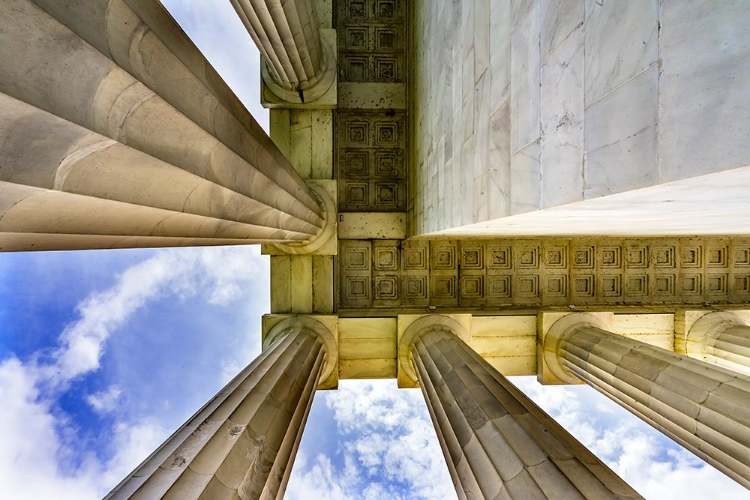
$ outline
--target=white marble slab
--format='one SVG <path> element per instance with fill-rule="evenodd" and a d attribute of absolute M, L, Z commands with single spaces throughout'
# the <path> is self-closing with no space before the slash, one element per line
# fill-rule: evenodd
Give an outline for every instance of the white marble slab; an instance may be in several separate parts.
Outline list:
<path fill-rule="evenodd" d="M 461 180 L 460 195 L 454 199 L 454 210 L 459 211 L 461 215 L 460 220 L 462 225 L 467 224 L 472 222 L 473 208 L 474 186 L 475 137 L 473 136 L 464 142 L 462 149 Z"/>
<path fill-rule="evenodd" d="M 584 198 L 587 199 L 658 184 L 657 144 L 658 94 L 658 66 L 656 64 L 603 98 L 585 110 L 585 134 L 586 156 L 584 172 Z"/>
<path fill-rule="evenodd" d="M 494 0 L 501 2 L 508 2 L 510 5 L 510 19 L 512 30 L 521 22 L 523 17 L 527 14 L 529 10 L 533 8 L 540 0 Z"/>
<path fill-rule="evenodd" d="M 490 25 L 490 0 L 473 0 L 474 10 L 474 47 L 475 79 L 478 83 L 479 80 L 489 67 L 490 57 L 490 39 L 489 35 Z"/>
<path fill-rule="evenodd" d="M 589 106 L 657 61 L 658 57 L 658 24 L 659 0 L 586 0 L 585 11 L 585 105 Z"/>
<path fill-rule="evenodd" d="M 474 188 L 473 205 L 472 222 L 480 222 L 489 220 L 490 188 L 490 172 L 488 171 L 483 174 L 474 180 Z"/>
<path fill-rule="evenodd" d="M 518 214 L 540 209 L 540 166 L 539 159 L 540 147 L 539 142 L 535 141 L 511 156 L 510 203 L 510 214 Z"/>
<path fill-rule="evenodd" d="M 474 169 L 473 176 L 476 178 L 489 171 L 489 165 L 490 159 L 489 155 L 490 129 L 490 108 L 487 104 L 490 99 L 490 74 L 484 74 L 477 83 L 477 88 L 475 96 L 475 122 L 474 126 L 476 143 Z"/>
<path fill-rule="evenodd" d="M 533 212 L 445 230 L 433 235 L 446 237 L 519 236 L 549 236 L 592 235 L 624 236 L 747 235 L 750 231 L 750 166 L 692 178 L 633 191 Z"/>
<path fill-rule="evenodd" d="M 541 3 L 541 21 L 540 44 L 540 53 L 542 61 L 546 59 L 550 52 L 569 36 L 573 30 L 583 23 L 584 17 L 584 0 L 546 0 Z"/>
<path fill-rule="evenodd" d="M 662 9 L 662 28 L 660 42 L 663 71 L 660 77 L 660 99 L 661 111 L 659 152 L 661 161 L 662 181 L 675 180 L 750 164 L 750 1 L 701 2 L 693 1 L 664 2 Z"/>
<path fill-rule="evenodd" d="M 510 22 L 510 4 L 508 0 L 490 2 L 490 30 L 489 34 L 490 52 L 490 65 L 489 69 L 491 78 L 490 112 L 494 113 L 509 96 L 510 88 L 510 68 L 511 64 L 510 37 L 511 33 Z"/>
<path fill-rule="evenodd" d="M 509 98 L 490 116 L 490 174 L 489 179 L 490 183 L 488 195 L 489 205 L 488 209 L 490 219 L 505 216 L 510 213 L 510 182 L 511 178 L 510 167 L 510 100 Z"/>
<path fill-rule="evenodd" d="M 534 1 L 511 34 L 511 111 L 512 115 L 511 144 L 511 151 L 515 152 L 539 138 L 539 109 L 540 59 L 539 54 L 540 6 L 538 1 Z"/>
<path fill-rule="evenodd" d="M 580 26 L 569 36 L 551 53 L 541 69 L 541 150 L 540 154 L 541 172 L 541 202 L 543 208 L 583 200 L 584 121 L 583 86 L 583 32 Z"/>

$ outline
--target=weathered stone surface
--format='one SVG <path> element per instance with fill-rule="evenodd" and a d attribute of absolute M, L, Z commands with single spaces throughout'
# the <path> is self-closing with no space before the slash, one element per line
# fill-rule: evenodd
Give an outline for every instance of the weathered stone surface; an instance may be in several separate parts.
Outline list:
<path fill-rule="evenodd" d="M 139 229 L 131 235 L 124 226 L 101 229 L 92 222 L 90 230 L 67 227 L 63 215 L 50 219 L 41 212 L 32 215 L 28 229 L 20 227 L 7 216 L 3 249 L 35 249 L 27 236 L 16 241 L 17 233 L 46 234 L 37 249 L 120 247 L 141 244 L 155 246 L 155 242 L 141 239 L 167 237 L 164 243 L 184 245 L 213 237 L 226 243 L 244 239 L 250 242 L 311 239 L 323 225 L 320 205 L 283 156 L 223 83 L 212 82 L 212 69 L 162 7 L 154 8 L 133 0 L 134 8 L 157 25 L 153 33 L 137 12 L 121 0 L 87 2 L 38 2 L 47 12 L 28 0 L 13 0 L 2 4 L 5 29 L 0 32 L 0 45 L 11 62 L 0 69 L 0 89 L 3 93 L 5 181 L 47 188 L 42 171 L 55 172 L 56 188 L 109 200 L 195 214 L 214 219 L 203 223 L 202 233 Z M 218 232 L 210 236 L 211 228 L 225 226 L 227 221 L 275 229 L 245 237 Z M 33 162 L 27 162 L 28 144 L 43 136 L 59 141 Z M 110 205 L 108 212 L 123 210 L 118 219 L 137 218 L 125 205 Z M 83 203 L 80 198 L 65 197 L 69 203 Z M 63 234 L 70 234 L 75 242 L 66 243 Z M 15 57 L 20 49 L 27 57 Z M 168 183 L 175 192 L 163 190 Z M 66 151 L 59 150 L 68 140 Z M 44 229 L 59 224 L 56 230 Z"/>
<path fill-rule="evenodd" d="M 750 453 L 750 442 L 747 438 L 750 424 L 750 394 L 744 376 L 726 369 L 611 333 L 594 326 L 582 317 L 580 322 L 572 323 L 545 338 L 545 351 L 556 351 L 562 369 L 582 380 L 619 403 L 746 487 L 750 487 L 750 464 L 746 461 Z"/>
<path fill-rule="evenodd" d="M 682 311 L 679 315 L 683 323 L 681 332 L 675 332 L 675 351 L 683 353 L 697 359 L 716 364 L 723 367 L 750 376 L 750 328 L 748 315 L 741 312 L 717 312 L 707 313 L 703 311 Z M 695 320 L 689 325 L 684 324 L 685 320 L 689 318 L 691 312 Z"/>
<path fill-rule="evenodd" d="M 266 62 L 263 68 L 264 82 L 276 97 L 284 101 L 304 104 L 308 102 L 315 101 L 328 92 L 336 77 L 335 34 L 332 43 L 324 43 L 313 0 L 295 0 L 245 1 L 231 0 L 232 4 Z M 332 94 L 335 102 L 335 87 Z"/>
<path fill-rule="evenodd" d="M 411 352 L 422 389 L 458 494 L 460 498 L 501 498 L 516 499 L 539 498 L 641 498 L 638 494 L 484 360 L 465 343 L 449 331 L 440 327 L 426 330 L 412 343 Z"/>
<path fill-rule="evenodd" d="M 190 499 L 207 498 L 274 498 L 283 493 L 317 384 L 319 380 L 327 351 L 324 343 L 310 330 L 295 328 L 283 333 L 274 344 L 256 359 L 105 498 L 110 499 L 130 498 L 135 499 L 170 498 Z"/>

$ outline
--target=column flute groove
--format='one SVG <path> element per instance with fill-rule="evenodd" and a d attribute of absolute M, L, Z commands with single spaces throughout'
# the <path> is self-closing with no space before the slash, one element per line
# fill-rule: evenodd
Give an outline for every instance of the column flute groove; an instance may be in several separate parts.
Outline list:
<path fill-rule="evenodd" d="M 692 326 L 686 336 L 685 340 L 679 343 L 681 347 L 680 351 L 693 358 L 703 360 L 746 375 L 750 375 L 750 327 L 742 318 L 731 312 L 713 312 L 700 317 Z"/>
<path fill-rule="evenodd" d="M 266 82 L 274 93 L 285 100 L 292 102 L 295 91 L 300 102 L 311 101 L 323 94 L 330 86 L 335 76 L 334 56 L 326 47 L 321 37 L 319 21 L 312 0 L 230 0 L 242 22 L 263 55 L 270 80 L 266 77 Z"/>
<path fill-rule="evenodd" d="M 513 499 L 550 498 L 641 498 L 638 494 L 451 331 L 442 327 L 428 327 L 412 340 L 410 351 L 416 374 L 429 408 L 459 498 Z"/>
<path fill-rule="evenodd" d="M 750 378 L 724 368 L 611 333 L 585 318 L 572 318 L 573 322 L 554 324 L 547 336 L 544 349 L 548 363 L 555 363 L 550 354 L 555 353 L 561 375 L 569 381 L 582 380 L 638 416 L 744 486 L 750 488 Z"/>
<path fill-rule="evenodd" d="M 182 30 L 160 2 L 149 0 L 91 0 L 87 2 L 60 2 L 56 0 L 33 0 L 36 4 L 99 51 L 103 55 L 135 78 L 246 162 L 253 168 L 248 171 L 240 165 L 233 174 L 250 177 L 242 185 L 244 190 L 254 186 L 256 194 L 271 196 L 265 202 L 282 208 L 315 224 L 320 223 L 322 213 L 318 201 L 293 167 L 202 54 Z M 239 160 L 220 150 L 208 171 L 218 175 L 222 175 L 221 163 L 232 165 Z M 80 64 L 92 56 L 79 54 Z M 287 193 L 278 193 L 279 188 Z"/>
<path fill-rule="evenodd" d="M 325 344 L 315 333 L 304 328 L 290 328 L 170 438 L 150 457 L 108 495 L 106 499 L 243 499 L 274 499 L 283 494 L 284 479 L 287 469 L 291 469 L 297 444 L 322 371 L 326 355 Z"/>

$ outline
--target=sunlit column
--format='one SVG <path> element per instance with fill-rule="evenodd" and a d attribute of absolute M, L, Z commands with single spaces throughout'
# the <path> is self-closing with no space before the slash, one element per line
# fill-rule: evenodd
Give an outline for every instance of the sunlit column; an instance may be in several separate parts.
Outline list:
<path fill-rule="evenodd" d="M 106 499 L 228 499 L 274 499 L 283 494 L 288 472 L 291 468 L 316 387 L 324 375 L 328 344 L 314 331 L 306 327 L 294 326 L 281 331 L 273 344 L 267 349 L 174 434 L 150 457 L 108 495 Z"/>
<path fill-rule="evenodd" d="M 157 237 L 235 239 L 249 243 L 276 241 L 306 241 L 318 232 L 318 227 L 265 204 L 48 113 L 0 92 L 0 155 L 3 159 L 0 175 L 4 203 L 0 210 L 0 232 L 10 233 L 138 237 Z M 63 192 L 82 196 L 64 196 Z"/>
<path fill-rule="evenodd" d="M 265 81 L 277 96 L 297 103 L 296 96 L 304 103 L 320 97 L 331 85 L 335 76 L 335 57 L 323 42 L 313 0 L 230 0 L 265 60 L 268 77 Z"/>
<path fill-rule="evenodd" d="M 730 312 L 712 312 L 701 317 L 692 325 L 683 342 L 684 353 L 691 357 L 719 365 L 742 374 L 750 375 L 750 327 L 742 318 Z"/>
<path fill-rule="evenodd" d="M 459 497 L 463 499 L 596 498 L 642 498 L 636 492 L 473 350 L 448 327 L 441 325 L 406 332 L 403 338 L 410 347 L 411 358 Z"/>
<path fill-rule="evenodd" d="M 232 212 L 228 220 L 254 220 L 251 224 L 303 234 L 302 241 L 313 240 L 325 227 L 323 201 L 306 185 L 273 143 L 216 75 L 209 74 L 207 64 L 198 51 L 174 53 L 123 0 L 80 2 L 39 2 L 51 15 L 30 0 L 6 0 L 0 6 L 0 92 L 75 125 L 208 181 L 218 189 L 211 200 L 212 208 Z M 2 133 L 14 141 L 3 146 L 38 154 L 40 162 L 46 158 L 47 147 L 38 140 L 65 142 L 66 136 L 45 135 L 49 119 L 17 121 Z M 171 203 L 173 184 L 163 181 L 156 171 L 149 191 L 155 206 Z M 167 24 L 159 27 L 165 38 L 171 33 L 184 43 L 188 37 L 163 17 L 152 15 L 151 22 Z M 105 194 L 122 188 L 113 177 L 93 186 Z M 122 166 L 127 160 L 135 176 L 144 165 L 131 163 L 132 153 L 118 159 Z M 161 234 L 126 234 L 115 231 L 106 234 L 124 237 L 165 236 Z M 89 144 L 80 145 L 80 151 L 71 150 L 70 160 L 90 151 Z M 32 161 L 13 166 L 17 172 L 37 168 Z M 232 207 L 233 199 L 251 200 L 251 205 Z M 184 234 L 180 245 L 197 238 L 213 237 Z M 269 240 L 301 239 L 280 235 Z M 196 74 L 203 63 L 203 78 Z M 31 231 L 4 229 L 8 233 Z M 125 148 L 107 148 L 110 153 Z M 36 186 L 33 182 L 12 182 Z M 134 0 L 144 11 L 152 12 Z"/>
<path fill-rule="evenodd" d="M 227 176 L 234 174 L 243 194 L 250 188 L 278 199 L 279 203 L 297 202 L 321 217 L 319 203 L 289 162 L 195 45 L 158 0 L 91 0 L 84 2 L 49 0 L 33 0 L 57 20 L 100 52 L 93 56 L 89 48 L 74 39 L 69 40 L 66 49 L 77 58 L 70 70 L 89 66 L 110 68 L 99 59 L 103 55 L 153 92 L 194 123 L 187 125 L 170 110 L 163 117 L 155 116 L 157 103 L 149 102 L 152 124 L 147 130 L 164 127 L 162 134 L 175 127 L 188 127 L 181 131 L 184 138 L 196 143 L 189 149 L 185 143 L 182 151 L 172 145 L 173 156 L 165 158 L 155 152 L 167 155 L 163 143 L 171 138 L 177 139 L 173 134 L 138 137 L 139 148 L 149 148 L 148 153 L 181 166 L 174 158 L 179 158 L 187 164 L 197 159 L 205 165 L 206 171 L 231 182 Z M 42 68 L 33 68 L 36 72 L 55 69 L 55 50 L 45 44 L 65 34 L 47 23 L 42 26 L 51 37 L 39 39 L 32 33 L 17 33 L 20 45 L 24 39 L 33 40 L 45 52 L 41 55 L 52 59 Z M 98 84 L 104 98 L 134 82 L 114 72 Z M 199 127 L 225 147 L 211 152 L 210 139 L 184 135 L 192 131 L 194 126 Z M 63 101 L 73 103 L 88 112 L 88 107 L 75 100 L 76 94 L 71 92 Z M 210 158 L 196 158 L 192 150 L 197 147 L 211 153 Z M 289 193 L 289 197 L 279 192 L 277 187 L 267 185 L 265 178 Z M 108 111 L 108 101 L 91 103 Z M 103 131 L 83 123 L 75 122 L 106 135 Z M 78 80 L 72 79 L 68 83 L 75 86 Z M 61 113 L 53 111 L 60 116 L 76 121 Z M 55 75 L 40 74 L 47 79 Z M 74 75 L 79 78 L 87 73 L 79 73 Z M 252 174 L 255 168 L 261 175 Z M 8 45 L 8 50 L 13 50 L 14 45 Z"/>
<path fill-rule="evenodd" d="M 545 361 L 560 379 L 572 382 L 583 380 L 746 487 L 750 487 L 750 379 L 727 369 L 608 332 L 590 315 L 578 314 L 564 317 L 553 324 L 544 342 Z"/>

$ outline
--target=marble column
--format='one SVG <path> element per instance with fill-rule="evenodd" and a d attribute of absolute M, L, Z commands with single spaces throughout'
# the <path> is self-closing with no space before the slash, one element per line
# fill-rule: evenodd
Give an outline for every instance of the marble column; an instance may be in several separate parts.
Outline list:
<path fill-rule="evenodd" d="M 153 174 L 148 190 L 149 206 L 164 209 L 180 200 L 171 191 L 195 181 L 197 189 L 188 205 L 212 190 L 210 202 L 202 203 L 214 222 L 207 222 L 201 235 L 152 232 L 123 233 L 117 230 L 92 234 L 128 238 L 128 243 L 137 244 L 145 237 L 179 238 L 179 245 L 207 238 L 253 242 L 310 241 L 325 227 L 323 202 L 302 180 L 282 154 L 220 79 L 207 71 L 208 65 L 197 50 L 174 52 L 123 0 L 59 1 L 8 0 L 0 3 L 0 58 L 7 63 L 0 66 L 0 90 L 5 108 L 22 109 L 21 102 L 39 112 L 19 111 L 5 120 L 10 129 L 2 131 L 5 149 L 12 150 L 13 178 L 4 181 L 39 187 L 34 171 L 54 169 L 53 154 L 38 154 L 52 141 L 54 153 L 60 153 L 64 142 L 70 138 L 67 155 L 57 155 L 71 166 L 84 156 L 89 163 L 108 155 L 108 162 L 98 166 L 97 178 L 93 167 L 88 169 L 88 188 L 100 194 L 85 194 L 115 202 L 140 203 L 115 196 L 115 192 L 129 189 L 138 196 L 136 185 Z M 233 236 L 209 233 L 208 227 L 227 222 L 239 222 L 274 229 L 274 236 Z M 177 41 L 193 47 L 182 32 L 157 15 L 149 15 L 150 22 L 167 24 L 158 30 L 176 46 L 174 31 L 182 33 Z M 30 234 L 31 230 L 3 228 L 3 241 L 12 240 L 12 233 Z M 59 238 L 44 237 L 45 243 L 59 249 L 71 247 Z M 130 186 L 118 185 L 117 173 L 104 174 L 115 164 Z M 131 0 L 148 14 L 156 3 Z M 52 128 L 65 132 L 59 137 L 48 133 Z M 85 244 L 91 238 L 77 238 L 75 245 Z M 174 167 L 165 180 L 166 166 Z M 8 247 L 19 248 L 24 245 L 12 243 Z M 88 232 L 71 234 L 92 235 Z"/>
<path fill-rule="evenodd" d="M 750 326 L 740 317 L 730 312 L 713 312 L 700 317 L 691 327 L 682 344 L 685 353 L 689 356 L 715 364 L 746 375 L 750 375 Z"/>
<path fill-rule="evenodd" d="M 544 361 L 561 380 L 575 383 L 582 380 L 618 403 L 746 487 L 750 487 L 750 381 L 747 377 L 721 367 L 656 347 L 606 331 L 594 316 L 575 314 L 564 317 L 553 324 L 544 341 Z"/>
<path fill-rule="evenodd" d="M 80 229 L 85 234 L 96 235 L 243 238 L 259 241 L 307 240 L 319 231 L 318 227 L 258 201 L 62 119 L 4 94 L 0 93 L 0 181 L 11 185 L 0 188 L 11 200 L 31 192 L 39 199 L 53 199 L 68 202 L 68 208 L 44 215 L 52 206 L 40 203 L 35 211 L 24 212 L 25 223 L 11 214 L 23 208 L 15 202 L 0 213 L 0 231 L 12 231 L 7 226 L 16 219 L 13 231 L 38 233 L 43 229 L 34 225 L 45 220 L 54 221 L 46 232 L 75 234 L 69 224 L 89 223 Z M 182 213 L 192 215 L 193 224 L 179 225 L 169 217 Z M 108 216 L 103 225 L 94 224 L 94 220 L 104 215 L 102 211 L 92 210 L 93 205 L 105 207 Z M 76 194 L 84 196 L 63 196 L 51 193 L 43 194 L 45 189 Z M 136 216 L 136 212 L 155 214 L 154 224 L 147 223 L 148 215 Z M 75 204 L 81 207 L 80 213 L 72 214 Z M 118 225 L 118 221 L 130 224 L 131 229 Z M 28 207 L 31 200 L 24 200 L 23 204 Z M 42 188 L 29 190 L 20 186 Z M 155 211 L 144 207 L 160 209 Z"/>
<path fill-rule="evenodd" d="M 198 499 L 225 500 L 273 499 L 282 497 L 317 384 L 320 378 L 327 353 L 326 343 L 315 333 L 308 328 L 288 328 L 255 360 L 178 430 L 155 452 L 108 495 L 106 499 Z"/>
<path fill-rule="evenodd" d="M 411 340 L 410 355 L 458 494 L 460 499 L 601 498 L 642 498 L 636 492 L 449 329 L 443 326 L 426 327 Z"/>
<path fill-rule="evenodd" d="M 261 53 L 265 62 L 264 81 L 278 97 L 293 102 L 308 102 L 321 96 L 331 85 L 335 76 L 335 56 L 323 42 L 313 0 L 230 0 L 235 9 Z"/>

